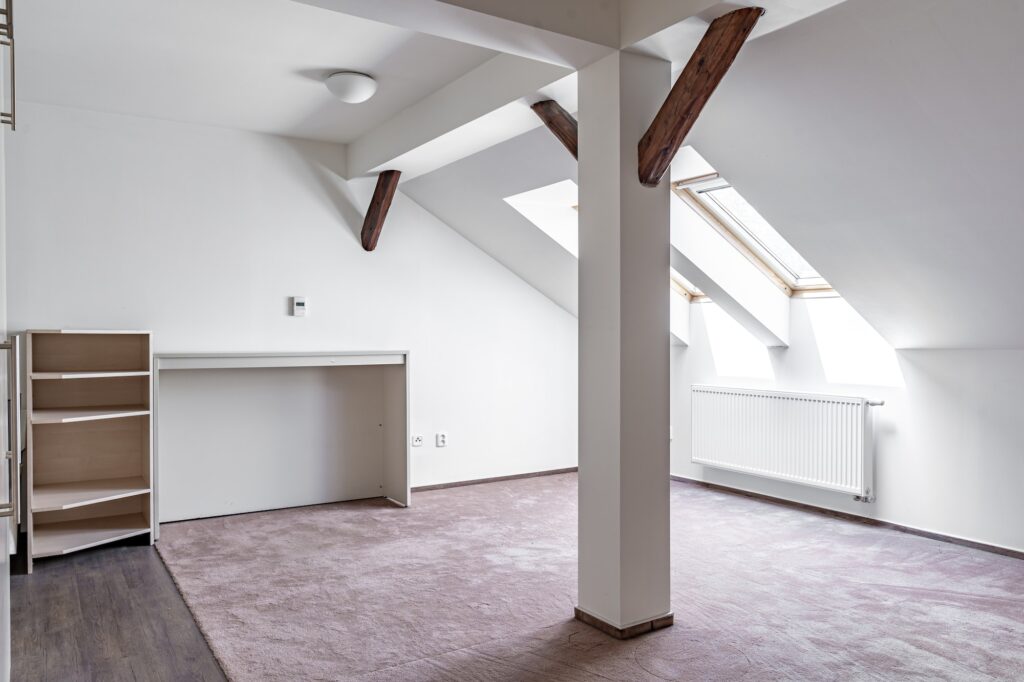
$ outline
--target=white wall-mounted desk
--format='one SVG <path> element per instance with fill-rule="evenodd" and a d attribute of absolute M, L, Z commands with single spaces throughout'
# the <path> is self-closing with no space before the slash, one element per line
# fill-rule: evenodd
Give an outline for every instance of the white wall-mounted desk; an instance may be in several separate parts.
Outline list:
<path fill-rule="evenodd" d="M 163 522 L 382 496 L 408 506 L 410 494 L 408 418 L 408 353 L 404 351 L 362 352 L 250 353 L 187 353 L 157 354 L 154 358 L 154 398 L 158 520 Z"/>

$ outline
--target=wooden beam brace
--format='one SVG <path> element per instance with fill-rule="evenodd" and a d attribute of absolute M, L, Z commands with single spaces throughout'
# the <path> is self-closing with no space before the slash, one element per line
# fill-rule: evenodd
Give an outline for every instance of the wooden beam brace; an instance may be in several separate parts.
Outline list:
<path fill-rule="evenodd" d="M 650 126 L 638 144 L 638 167 L 640 183 L 646 186 L 656 186 L 669 168 L 674 157 L 711 95 L 730 67 L 743 44 L 764 11 L 758 7 L 748 7 L 733 11 L 713 20 Z"/>
<path fill-rule="evenodd" d="M 531 105 L 533 110 L 557 139 L 564 145 L 574 158 L 578 159 L 578 122 L 573 116 L 554 100 L 543 100 Z"/>
<path fill-rule="evenodd" d="M 400 178 L 401 171 L 393 170 L 385 170 L 378 175 L 377 183 L 364 220 L 361 233 L 361 240 L 363 248 L 367 251 L 373 251 L 376 246 Z"/>

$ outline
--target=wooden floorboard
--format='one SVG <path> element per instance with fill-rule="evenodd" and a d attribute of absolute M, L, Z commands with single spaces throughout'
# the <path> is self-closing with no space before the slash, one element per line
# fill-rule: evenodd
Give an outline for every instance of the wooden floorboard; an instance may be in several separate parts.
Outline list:
<path fill-rule="evenodd" d="M 100 548 L 36 562 L 33 575 L 16 575 L 11 577 L 12 631 L 12 679 L 26 682 L 38 680 L 89 680 L 146 682 L 221 681 L 226 679 L 155 549 L 147 545 Z"/>

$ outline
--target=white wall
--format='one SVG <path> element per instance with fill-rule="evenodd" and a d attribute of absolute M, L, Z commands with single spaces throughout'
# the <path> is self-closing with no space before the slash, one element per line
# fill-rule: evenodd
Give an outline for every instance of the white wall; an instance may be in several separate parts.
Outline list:
<path fill-rule="evenodd" d="M 355 236 L 373 184 L 369 180 L 345 184 L 330 170 L 343 168 L 342 148 L 218 129 L 21 103 L 18 132 L 7 139 L 9 327 L 140 327 L 154 330 L 157 351 L 408 349 L 412 354 L 412 432 L 426 434 L 427 446 L 413 450 L 413 485 L 574 466 L 577 452 L 576 319 L 399 193 L 376 253 L 363 253 Z M 1016 417 L 1024 398 L 1024 351 L 898 351 L 898 375 L 905 387 L 866 386 L 876 380 L 826 376 L 825 358 L 830 372 L 878 373 L 878 363 L 856 362 L 859 352 L 834 338 L 825 344 L 811 322 L 842 302 L 826 299 L 792 301 L 790 349 L 716 343 L 719 364 L 746 376 L 723 376 L 708 342 L 708 304 L 691 305 L 690 346 L 673 351 L 673 472 L 989 543 L 1024 549 L 1024 497 L 1018 490 L 1024 474 L 1024 421 Z M 879 413 L 878 502 L 868 507 L 838 495 L 697 467 L 689 463 L 689 384 L 718 383 L 868 395 L 888 400 Z M 285 315 L 288 295 L 308 295 L 312 314 L 304 319 Z M 450 447 L 434 449 L 432 433 L 448 430 Z"/>
<path fill-rule="evenodd" d="M 769 350 L 746 341 L 720 320 L 710 304 L 691 304 L 691 338 L 689 348 L 673 348 L 672 413 L 675 436 L 672 445 L 672 473 L 679 475 L 893 522 L 907 526 L 1024 551 L 1024 497 L 1019 489 L 1024 479 L 1024 425 L 1019 409 L 1024 402 L 1024 350 L 938 350 L 892 351 L 842 299 L 826 299 L 792 299 L 790 348 Z M 876 503 L 856 503 L 848 496 L 700 466 L 690 463 L 690 384 L 701 383 L 853 395 L 884 399 L 887 403 L 876 411 Z"/>
<path fill-rule="evenodd" d="M 847 0 L 823 12 L 745 44 L 687 139 L 773 226 L 897 348 L 1024 348 L 1024 315 L 1018 314 L 1024 232 L 1019 227 L 1024 201 L 1019 182 L 1024 175 L 1024 136 L 1019 133 L 1021 112 L 1024 108 L 1024 43 L 1019 36 L 1024 4 L 1015 0 L 968 2 L 961 0 Z"/>
<path fill-rule="evenodd" d="M 140 328 L 154 331 L 156 352 L 189 351 L 402 349 L 411 351 L 412 432 L 426 435 L 427 446 L 413 450 L 413 485 L 504 475 L 576 465 L 576 319 L 398 192 L 376 252 L 364 253 L 356 237 L 374 180 L 341 181 L 345 160 L 342 147 L 214 128 L 19 102 L 19 130 L 8 142 L 9 318 L 11 329 L 67 327 Z M 286 315 L 289 295 L 308 296 L 311 316 L 297 319 Z M 448 431 L 449 447 L 433 448 L 433 432 Z"/>

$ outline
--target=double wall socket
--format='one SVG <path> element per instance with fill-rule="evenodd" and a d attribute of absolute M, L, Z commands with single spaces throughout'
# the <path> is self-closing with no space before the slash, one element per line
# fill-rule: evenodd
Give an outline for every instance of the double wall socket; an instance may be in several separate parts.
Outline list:
<path fill-rule="evenodd" d="M 447 432 L 438 432 L 435 436 L 435 446 L 440 448 L 442 447 L 446 447 L 448 442 L 448 436 Z M 422 447 L 424 444 L 424 436 L 420 435 L 414 435 L 411 439 L 411 443 L 412 447 Z"/>

